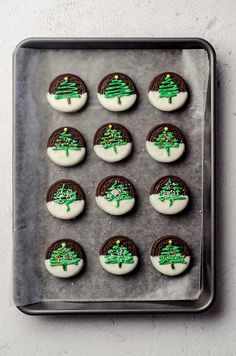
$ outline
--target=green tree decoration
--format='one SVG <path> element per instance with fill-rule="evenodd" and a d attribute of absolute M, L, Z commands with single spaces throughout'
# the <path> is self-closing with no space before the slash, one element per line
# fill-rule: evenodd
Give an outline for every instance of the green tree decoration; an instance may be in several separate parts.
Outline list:
<path fill-rule="evenodd" d="M 177 182 L 175 182 L 171 179 L 169 179 L 163 186 L 160 191 L 159 194 L 159 198 L 162 202 L 168 200 L 170 204 L 170 206 L 172 206 L 174 201 L 179 200 L 184 200 L 187 198 L 186 195 L 182 195 L 183 189 L 182 185 Z"/>
<path fill-rule="evenodd" d="M 156 139 L 155 143 L 154 143 L 158 148 L 167 150 L 166 151 L 168 156 L 170 156 L 170 148 L 178 148 L 180 144 L 180 140 L 177 138 L 175 138 L 174 134 L 171 130 L 170 132 L 167 126 L 163 129 L 163 131 Z"/>
<path fill-rule="evenodd" d="M 170 264 L 172 269 L 175 269 L 175 264 L 186 264 L 185 257 L 182 253 L 180 247 L 172 244 L 172 240 L 169 240 L 169 244 L 161 250 L 161 252 L 159 256 L 159 264 L 162 265 Z"/>
<path fill-rule="evenodd" d="M 71 250 L 70 248 L 66 247 L 66 243 L 64 241 L 61 245 L 61 247 L 56 250 L 53 251 L 50 258 L 50 266 L 54 267 L 55 266 L 62 266 L 64 271 L 67 271 L 67 266 L 70 265 L 78 265 L 80 259 L 77 255 L 76 252 Z"/>
<path fill-rule="evenodd" d="M 168 102 L 171 103 L 172 101 L 172 97 L 175 97 L 180 91 L 178 84 L 173 80 L 169 74 L 168 73 L 161 83 L 159 87 L 160 98 L 168 98 Z"/>
<path fill-rule="evenodd" d="M 119 268 L 123 267 L 122 266 L 122 263 L 129 264 L 130 264 L 134 263 L 134 259 L 132 254 L 127 247 L 122 246 L 120 240 L 117 240 L 115 245 L 109 250 L 105 256 L 105 258 L 104 262 L 108 264 L 118 264 Z"/>
<path fill-rule="evenodd" d="M 108 128 L 104 133 L 101 139 L 100 143 L 103 147 L 105 149 L 111 148 L 113 147 L 114 152 L 117 153 L 117 146 L 125 145 L 128 143 L 123 139 L 121 131 L 115 128 L 113 128 L 111 124 L 108 127 Z"/>
<path fill-rule="evenodd" d="M 69 212 L 70 210 L 70 204 L 77 200 L 76 193 L 76 191 L 74 191 L 70 188 L 67 188 L 65 184 L 62 184 L 58 190 L 54 193 L 53 197 L 53 201 L 54 201 L 59 204 L 65 204 L 66 206 L 66 211 Z"/>
<path fill-rule="evenodd" d="M 104 94 L 105 98 L 117 98 L 118 104 L 121 104 L 121 97 L 128 96 L 130 96 L 132 93 L 132 89 L 126 84 L 124 80 L 121 79 L 120 80 L 118 75 L 115 75 L 114 77 L 109 83 L 105 90 Z"/>
<path fill-rule="evenodd" d="M 71 105 L 71 98 L 80 98 L 81 96 L 79 92 L 79 86 L 77 83 L 73 82 L 69 82 L 69 81 L 68 77 L 64 77 L 64 80 L 59 84 L 55 93 L 55 99 L 57 99 L 57 100 L 66 98 L 69 105 L 70 103 Z"/>
<path fill-rule="evenodd" d="M 69 150 L 81 150 L 81 149 L 77 140 L 73 139 L 73 136 L 69 133 L 67 128 L 64 128 L 63 132 L 61 132 L 55 142 L 55 148 L 54 146 L 53 150 L 64 150 L 66 154 L 66 156 L 69 156 Z"/>
<path fill-rule="evenodd" d="M 105 199 L 110 202 L 114 200 L 116 204 L 117 205 L 115 205 L 118 209 L 120 205 L 120 201 L 132 199 L 132 197 L 129 193 L 127 185 L 123 183 L 119 183 L 118 179 L 117 181 L 116 179 L 113 184 L 109 187 L 105 193 Z"/>

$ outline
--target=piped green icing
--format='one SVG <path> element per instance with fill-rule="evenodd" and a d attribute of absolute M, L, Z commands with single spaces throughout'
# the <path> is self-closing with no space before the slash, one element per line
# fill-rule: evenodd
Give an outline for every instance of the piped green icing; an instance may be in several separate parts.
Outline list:
<path fill-rule="evenodd" d="M 66 156 L 69 156 L 69 150 L 81 150 L 81 149 L 77 140 L 73 139 L 73 136 L 69 133 L 67 128 L 64 128 L 63 132 L 61 132 L 55 142 L 55 148 L 54 146 L 53 150 L 64 150 L 66 154 Z"/>
<path fill-rule="evenodd" d="M 55 98 L 56 100 L 65 99 L 63 98 L 67 99 L 68 104 L 71 104 L 71 98 L 80 98 L 81 96 L 79 92 L 79 88 L 80 89 L 78 84 L 72 81 L 70 82 L 68 78 L 69 77 L 65 77 L 63 81 L 59 84 L 55 93 Z"/>
<path fill-rule="evenodd" d="M 121 131 L 115 128 L 110 124 L 108 127 L 108 128 L 104 133 L 101 139 L 100 143 L 103 147 L 104 149 L 108 149 L 113 147 L 114 152 L 117 153 L 117 146 L 125 145 L 128 143 L 123 139 Z"/>
<path fill-rule="evenodd" d="M 168 127 L 166 127 L 162 130 L 164 131 L 156 138 L 155 145 L 156 146 L 161 149 L 165 149 L 167 153 L 168 156 L 170 156 L 170 149 L 173 148 L 178 148 L 180 144 L 180 140 L 179 139 L 175 137 L 173 132 L 168 130 Z"/>
<path fill-rule="evenodd" d="M 67 266 L 70 265 L 78 265 L 80 259 L 77 255 L 76 252 L 71 250 L 70 248 L 66 247 L 66 243 L 64 241 L 61 245 L 61 247 L 56 250 L 53 251 L 50 258 L 50 266 L 53 267 L 58 266 L 62 266 L 63 270 L 66 271 L 67 271 Z"/>
<path fill-rule="evenodd" d="M 175 269 L 175 264 L 186 264 L 185 256 L 183 255 L 180 247 L 172 244 L 172 240 L 169 240 L 169 242 L 167 246 L 162 249 L 160 254 L 159 257 L 159 264 L 161 265 L 165 265 L 170 264 L 172 269 Z"/>
<path fill-rule="evenodd" d="M 178 84 L 173 80 L 169 74 L 168 73 L 161 83 L 158 90 L 159 90 L 160 98 L 168 98 L 168 102 L 171 103 L 172 101 L 172 97 L 175 97 L 180 91 Z"/>
<path fill-rule="evenodd" d="M 183 200 L 187 199 L 186 195 L 183 195 L 183 189 L 182 185 L 177 182 L 174 181 L 170 178 L 163 186 L 160 191 L 159 193 L 159 197 L 158 197 L 162 202 L 167 200 L 171 204 L 168 206 L 172 206 L 174 202 L 175 201 L 179 200 Z"/>
<path fill-rule="evenodd" d="M 124 80 L 121 79 L 120 80 L 118 75 L 115 75 L 114 77 L 109 83 L 105 90 L 104 94 L 105 98 L 115 98 L 116 96 L 118 104 L 121 104 L 121 99 L 119 98 L 126 96 L 130 96 L 132 93 L 132 89 L 126 84 Z"/>
<path fill-rule="evenodd" d="M 117 180 L 115 180 L 113 184 L 106 190 L 104 198 L 108 201 L 111 202 L 114 200 L 117 208 L 119 208 L 120 205 L 120 201 L 132 199 L 132 197 L 129 193 L 127 185 L 125 183 L 121 183 Z"/>
<path fill-rule="evenodd" d="M 70 204 L 77 200 L 76 191 L 74 191 L 70 188 L 67 188 L 65 184 L 62 184 L 59 188 L 54 194 L 53 197 L 53 201 L 54 201 L 58 204 L 65 204 L 66 206 L 66 211 L 69 212 L 70 210 Z"/>
<path fill-rule="evenodd" d="M 105 256 L 104 261 L 107 264 L 118 264 L 119 268 L 123 267 L 122 266 L 122 263 L 128 264 L 132 264 L 134 263 L 134 259 L 132 254 L 128 248 L 122 245 L 123 244 L 119 241 L 121 240 L 117 240 L 115 245 L 109 250 Z"/>

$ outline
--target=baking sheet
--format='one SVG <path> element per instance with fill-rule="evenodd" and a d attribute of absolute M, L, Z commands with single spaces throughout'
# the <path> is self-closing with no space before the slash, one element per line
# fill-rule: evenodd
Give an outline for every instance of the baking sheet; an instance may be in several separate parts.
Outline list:
<path fill-rule="evenodd" d="M 42 50 L 18 48 L 16 55 L 15 94 L 15 223 L 14 246 L 14 299 L 17 306 L 44 301 L 101 301 L 130 300 L 134 301 L 183 300 L 194 300 L 199 297 L 201 282 L 200 278 L 202 230 L 202 201 L 203 138 L 204 116 L 209 70 L 208 56 L 205 50 Z M 151 264 L 149 256 L 152 243 L 159 237 L 168 234 L 175 234 L 188 242 L 193 254 L 192 268 L 184 275 L 174 278 L 164 276 L 155 271 Z M 138 203 L 133 213 L 122 217 L 111 216 L 98 209 L 95 200 L 96 187 L 102 178 L 111 174 L 124 175 L 133 182 L 138 194 Z M 152 78 L 158 73 L 170 70 L 177 73 L 185 78 L 190 88 L 191 98 L 187 107 L 179 112 L 165 113 L 157 110 L 148 102 L 147 89 Z M 75 221 L 62 221 L 54 218 L 48 213 L 45 203 L 45 196 L 48 186 L 55 181 L 64 178 L 72 179 L 80 183 L 86 195 L 86 212 Z M 46 95 L 50 81 L 57 75 L 64 72 L 76 73 L 83 78 L 89 90 L 89 100 L 84 110 L 74 114 L 58 113 L 47 104 Z M 44 264 L 44 256 L 48 245 L 57 239 L 66 237 L 74 239 L 81 243 L 86 253 L 86 266 L 83 272 L 72 279 L 64 280 L 55 278 L 46 271 Z M 87 156 L 83 163 L 76 167 L 66 168 L 59 168 L 47 158 L 46 147 L 48 135 L 59 126 L 73 126 L 81 131 L 87 143 Z M 167 216 L 158 214 L 149 203 L 149 188 L 158 178 L 168 174 L 179 175 L 187 184 L 191 193 L 191 204 L 187 211 L 177 216 Z M 103 270 L 98 261 L 99 248 L 105 239 L 116 234 L 128 236 L 134 240 L 140 252 L 140 261 L 138 269 L 130 275 L 119 277 L 109 274 Z M 121 113 L 108 112 L 97 102 L 96 91 L 99 80 L 108 73 L 117 71 L 127 73 L 134 81 L 137 86 L 139 97 L 137 105 L 131 110 Z M 168 121 L 180 128 L 186 138 L 187 152 L 184 158 L 173 164 L 161 164 L 153 160 L 147 153 L 145 147 L 145 139 L 147 133 L 154 125 Z M 107 122 L 117 122 L 125 125 L 132 134 L 134 145 L 133 153 L 128 160 L 115 164 L 110 164 L 102 161 L 94 154 L 92 145 L 94 133 L 98 127 Z"/>

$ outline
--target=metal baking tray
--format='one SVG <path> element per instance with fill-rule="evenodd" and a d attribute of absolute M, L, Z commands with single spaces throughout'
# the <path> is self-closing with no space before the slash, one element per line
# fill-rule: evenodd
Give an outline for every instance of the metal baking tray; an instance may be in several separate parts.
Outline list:
<path fill-rule="evenodd" d="M 13 180 L 14 189 L 13 250 L 13 287 L 15 304 L 22 312 L 32 315 L 97 313 L 175 313 L 202 312 L 212 305 L 215 295 L 215 192 L 214 179 L 215 175 L 214 138 L 216 105 L 215 52 L 213 48 L 207 41 L 197 38 L 90 38 L 31 38 L 23 41 L 16 47 L 13 58 L 14 74 L 14 114 L 13 129 L 14 133 Z M 158 178 L 166 174 L 176 173 L 184 179 L 186 174 L 189 185 L 193 202 L 189 211 L 174 219 L 141 213 L 139 208 L 135 211 L 136 237 L 130 236 L 132 221 L 123 219 L 118 222 L 100 212 L 92 217 L 91 228 L 85 215 L 81 223 L 67 223 L 63 224 L 47 214 L 44 204 L 44 197 L 48 184 L 64 177 L 82 182 L 88 201 L 88 214 L 93 211 L 94 189 L 103 176 L 110 175 L 114 171 L 115 175 L 121 171 L 137 185 L 141 193 Z M 193 69 L 192 82 L 199 75 L 207 73 L 206 90 L 200 90 L 198 94 L 204 104 L 195 111 L 193 84 L 193 101 L 189 103 L 186 109 L 168 114 L 160 112 L 147 103 L 147 89 L 149 82 L 155 74 L 168 70 L 175 71 L 183 76 L 191 87 L 191 61 L 197 60 L 198 52 L 206 55 L 205 68 L 198 69 L 199 62 Z M 150 269 L 149 254 L 152 242 L 163 235 L 166 229 L 185 239 L 189 230 L 187 241 L 193 249 L 193 266 L 189 273 L 196 278 L 197 293 L 192 296 L 190 279 L 183 283 L 183 293 L 180 289 L 181 277 L 171 286 L 168 277 L 158 276 Z M 125 278 L 122 282 L 104 274 L 95 273 L 98 264 L 97 257 L 98 249 L 105 239 L 115 234 L 118 225 L 122 234 L 129 236 L 135 241 L 141 252 L 141 266 L 135 274 Z M 45 249 L 48 244 L 56 240 L 58 236 L 75 238 L 86 248 L 88 266 L 80 277 L 64 285 L 54 281 L 42 268 Z M 147 159 L 147 155 L 142 147 L 148 125 L 152 122 L 152 126 L 158 123 L 169 122 L 178 126 L 184 133 L 189 143 L 187 154 L 194 159 L 185 158 L 174 164 L 164 166 Z M 54 112 L 46 102 L 46 91 L 50 81 L 56 74 L 72 71 L 79 74 L 88 83 L 91 94 L 88 105 L 81 113 L 70 116 Z M 51 131 L 68 123 L 82 131 L 89 146 L 88 157 L 80 167 L 61 170 L 48 160 L 45 154 L 46 140 Z M 135 151 L 127 162 L 115 166 L 100 162 L 93 154 L 91 133 L 104 123 L 115 120 L 124 124 L 134 136 Z M 135 109 L 123 114 L 111 114 L 99 106 L 96 99 L 96 83 L 106 74 L 115 70 L 126 72 L 138 85 L 139 101 Z M 150 217 L 146 224 L 153 225 L 145 238 L 138 236 L 139 228 L 145 224 L 145 216 Z M 149 162 L 141 180 L 136 160 L 139 155 L 142 162 Z M 93 226 L 100 218 L 102 222 L 97 236 L 94 235 Z M 143 284 L 146 289 L 154 287 L 147 296 L 141 286 Z M 142 115 L 146 122 L 134 121 Z M 107 170 L 107 175 L 96 174 L 102 170 Z M 201 145 L 197 147 L 197 134 L 201 140 Z M 176 282 L 177 293 L 171 293 Z M 93 285 L 97 288 L 97 292 L 92 291 Z M 199 178 L 194 181 L 194 172 Z M 68 58 L 74 63 L 69 65 Z M 91 119 L 91 125 L 85 123 Z M 135 177 L 135 168 L 139 176 Z M 81 299 L 78 292 L 81 287 Z M 78 299 L 72 289 L 78 293 Z M 191 179 L 196 186 L 191 186 Z M 96 287 L 96 280 L 101 287 Z M 154 178 L 155 170 L 159 171 Z M 131 126 L 131 120 L 136 123 Z"/>

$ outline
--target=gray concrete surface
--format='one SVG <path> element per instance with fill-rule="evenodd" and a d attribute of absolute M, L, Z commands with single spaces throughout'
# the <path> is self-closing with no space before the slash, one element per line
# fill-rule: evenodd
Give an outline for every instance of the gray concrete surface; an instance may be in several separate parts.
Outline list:
<path fill-rule="evenodd" d="M 1 17 L 0 21 L 1 35 L 0 58 L 1 127 L 0 132 L 1 154 L 0 197 L 1 201 L 0 218 L 0 253 L 1 267 L 0 308 L 1 312 L 0 333 L 0 355 L 13 356 L 54 355 L 113 356 L 192 355 L 232 356 L 236 354 L 236 280 L 235 276 L 236 238 L 235 208 L 236 192 L 235 176 L 236 170 L 235 152 L 236 148 L 236 109 L 235 90 L 236 3 L 232 0 L 217 0 L 200 1 L 188 0 L 169 1 L 149 0 L 88 1 L 71 0 L 65 1 L 49 0 L 45 1 L 31 0 L 2 0 L 0 4 Z M 218 76 L 220 85 L 218 98 L 219 110 L 219 119 L 217 143 L 218 157 L 217 189 L 218 193 L 217 279 L 218 295 L 215 305 L 207 312 L 201 315 L 179 315 L 85 316 L 75 318 L 61 317 L 36 318 L 25 316 L 16 309 L 11 300 L 9 291 L 11 275 L 11 138 L 12 76 L 11 59 L 13 50 L 16 44 L 23 39 L 32 36 L 171 36 L 198 36 L 206 38 L 215 46 L 218 57 Z"/>

